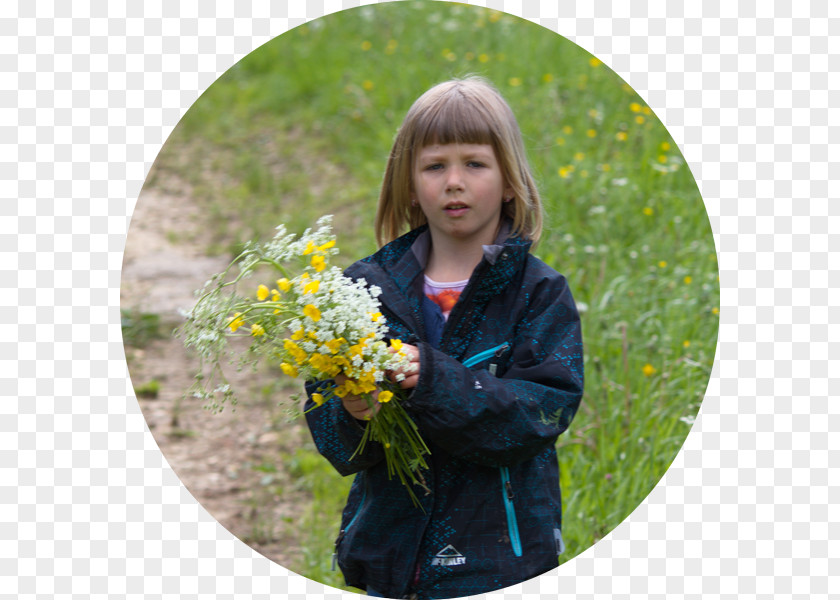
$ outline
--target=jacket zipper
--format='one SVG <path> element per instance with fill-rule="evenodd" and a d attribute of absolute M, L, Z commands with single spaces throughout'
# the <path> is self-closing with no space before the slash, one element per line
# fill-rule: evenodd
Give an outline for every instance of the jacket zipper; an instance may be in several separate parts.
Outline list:
<path fill-rule="evenodd" d="M 505 508 L 509 536 L 513 549 L 514 554 L 517 558 L 522 556 L 522 548 L 513 501 L 514 495 L 508 467 L 500 467 L 503 500 Z M 510 345 L 506 342 L 497 346 L 481 352 L 471 357 L 463 362 L 464 366 L 469 367 L 479 363 L 484 360 L 494 355 L 498 357 Z"/>
<path fill-rule="evenodd" d="M 512 544 L 514 554 L 517 558 L 522 556 L 522 548 L 513 501 L 514 495 L 510 479 L 509 471 L 508 467 L 500 467 L 501 475 L 503 499 L 506 513 L 509 536 Z"/>
<path fill-rule="evenodd" d="M 506 342 L 494 347 L 480 352 L 465 360 L 462 364 L 467 367 L 473 366 L 492 356 L 500 356 L 502 352 L 508 348 L 509 344 L 510 343 Z"/>
<path fill-rule="evenodd" d="M 362 494 L 361 500 L 355 513 L 351 519 L 345 527 L 341 529 L 334 545 L 334 551 L 332 557 L 331 571 L 336 571 L 338 548 L 346 533 L 349 530 L 356 520 L 361 512 L 365 500 L 366 492 L 366 488 Z"/>

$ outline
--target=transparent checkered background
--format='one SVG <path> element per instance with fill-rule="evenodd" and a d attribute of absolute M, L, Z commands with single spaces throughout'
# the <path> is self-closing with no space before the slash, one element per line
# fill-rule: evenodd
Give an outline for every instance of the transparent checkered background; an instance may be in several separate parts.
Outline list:
<path fill-rule="evenodd" d="M 0 598 L 204 597 L 354 598 L 295 575 L 257 554 L 222 528 L 187 492 L 162 457 L 139 410 L 128 377 L 120 331 L 119 296 L 121 260 L 129 222 L 141 185 L 164 140 L 191 103 L 227 68 L 257 46 L 307 20 L 367 2 L 328 0 L 297 2 L 205 2 L 63 3 L 5 0 L 0 9 L 0 411 Z M 840 105 L 840 5 L 829 0 L 789 2 L 551 2 L 501 0 L 476 3 L 528 18 L 567 37 L 601 58 L 646 99 L 680 145 L 704 196 L 719 252 L 722 293 L 717 361 L 698 420 L 672 468 L 637 511 L 603 541 L 553 573 L 487 597 L 666 598 L 818 598 L 839 593 L 840 487 L 833 481 L 840 456 L 840 417 L 829 407 L 840 386 L 829 360 L 838 358 L 838 271 L 830 266 L 840 249 L 837 174 L 840 126 L 828 107 Z"/>

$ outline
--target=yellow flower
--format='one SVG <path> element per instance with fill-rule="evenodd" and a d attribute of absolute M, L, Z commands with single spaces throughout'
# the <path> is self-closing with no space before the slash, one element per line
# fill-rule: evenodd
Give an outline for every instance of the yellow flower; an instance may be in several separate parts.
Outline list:
<path fill-rule="evenodd" d="M 311 262 L 311 266 L 318 272 L 323 271 L 326 267 L 326 263 L 324 257 L 320 255 L 317 255 L 312 258 Z"/>
<path fill-rule="evenodd" d="M 324 252 L 329 249 L 330 249 L 335 246 L 336 242 L 335 239 L 333 239 L 318 247 L 319 252 Z"/>
<path fill-rule="evenodd" d="M 313 242 L 309 241 L 305 249 L 302 254 L 305 256 L 312 253 L 315 249 L 316 248 Z"/>
<path fill-rule="evenodd" d="M 558 169 L 558 173 L 560 177 L 565 179 L 569 177 L 574 170 L 574 166 L 569 165 L 567 166 L 563 166 Z"/>
<path fill-rule="evenodd" d="M 341 347 L 346 341 L 342 336 L 341 338 L 337 338 L 326 342 L 325 344 L 332 354 L 336 354 L 340 349 Z"/>
<path fill-rule="evenodd" d="M 589 59 L 589 63 L 592 68 L 597 67 L 601 65 L 602 63 L 599 59 L 593 56 Z"/>
<path fill-rule="evenodd" d="M 264 301 L 268 297 L 270 292 L 268 287 L 262 284 L 261 283 L 258 287 L 256 296 L 259 301 Z"/>
<path fill-rule="evenodd" d="M 386 403 L 390 401 L 393 397 L 393 393 L 389 391 L 385 390 L 386 391 L 381 391 L 378 396 L 378 402 L 382 403 Z"/>
<path fill-rule="evenodd" d="M 545 83 L 549 83 L 553 81 L 554 77 L 551 73 L 547 73 L 543 75 L 542 80 Z"/>
<path fill-rule="evenodd" d="M 590 138 L 592 138 L 596 137 L 597 133 L 596 130 L 592 129 L 588 129 L 586 133 L 586 135 Z"/>
<path fill-rule="evenodd" d="M 382 317 L 382 313 L 380 312 L 377 312 L 373 313 L 369 313 L 372 321 L 375 323 L 379 321 Z"/>
<path fill-rule="evenodd" d="M 372 45 L 371 41 L 362 41 L 361 48 L 363 51 L 367 51 L 371 49 Z"/>
<path fill-rule="evenodd" d="M 483 53 L 479 55 L 478 59 L 480 62 L 485 63 L 489 61 L 489 57 L 487 54 Z"/>
<path fill-rule="evenodd" d="M 518 77 L 513 77 L 511 78 L 510 78 L 508 84 L 512 87 L 517 87 L 522 85 L 522 79 Z"/>
<path fill-rule="evenodd" d="M 245 324 L 245 321 L 239 316 L 243 313 L 236 312 L 234 317 L 228 325 L 232 332 L 236 332 L 238 328 Z"/>
<path fill-rule="evenodd" d="M 667 156 L 665 155 L 659 154 L 661 155 L 658 155 L 657 159 L 659 163 L 663 164 L 667 162 Z"/>
<path fill-rule="evenodd" d="M 311 397 L 312 401 L 317 405 L 315 406 L 321 406 L 324 402 L 324 398 L 322 394 L 318 393 L 314 393 Z"/>
<path fill-rule="evenodd" d="M 635 118 L 635 122 L 640 125 L 644 123 L 645 121 L 645 117 L 641 115 L 637 115 Z"/>
<path fill-rule="evenodd" d="M 634 102 L 630 104 L 630 110 L 635 113 L 641 111 L 641 106 L 638 102 Z"/>
<path fill-rule="evenodd" d="M 628 136 L 626 132 L 621 131 L 616 133 L 616 140 L 621 141 L 626 141 Z"/>
<path fill-rule="evenodd" d="M 271 300 L 274 302 L 278 302 L 280 298 L 280 294 L 278 290 L 272 288 L 271 293 Z"/>
<path fill-rule="evenodd" d="M 682 345 L 683 345 L 684 348 L 688 348 L 691 344 L 692 343 L 688 340 L 685 340 Z"/>
<path fill-rule="evenodd" d="M 298 377 L 298 371 L 297 367 L 288 363 L 284 362 L 280 366 L 282 371 L 287 375 L 293 377 Z"/>
<path fill-rule="evenodd" d="M 718 315 L 719 313 L 719 309 L 718 307 L 714 307 L 712 308 L 712 312 L 714 315 Z"/>
<path fill-rule="evenodd" d="M 582 152 L 578 152 L 573 156 L 574 160 L 578 162 L 582 161 L 585 157 L 585 154 Z"/>
<path fill-rule="evenodd" d="M 304 338 L 304 331 L 302 327 L 292 334 L 291 339 L 294 340 L 300 340 Z"/>
<path fill-rule="evenodd" d="M 663 151 L 668 151 L 670 148 L 671 147 L 669 143 L 667 142 L 662 142 L 660 145 L 660 149 Z"/>
<path fill-rule="evenodd" d="M 573 134 L 573 128 L 569 125 L 565 125 L 562 129 L 562 130 L 565 135 L 570 135 L 572 132 Z"/>
<path fill-rule="evenodd" d="M 401 350 L 403 343 L 400 339 L 394 338 L 390 340 L 390 346 L 395 349 L 398 353 Z"/>
<path fill-rule="evenodd" d="M 692 277 L 690 276 L 686 276 L 684 279 L 684 283 L 687 284 L 691 284 L 692 282 Z"/>
<path fill-rule="evenodd" d="M 643 209 L 643 213 L 647 216 L 652 216 L 654 213 L 654 211 L 652 207 L 646 207 Z"/>
<path fill-rule="evenodd" d="M 313 280 L 304 286 L 304 294 L 313 294 L 317 292 L 319 288 L 320 284 L 320 280 Z"/>
<path fill-rule="evenodd" d="M 642 370 L 644 376 L 649 377 L 656 373 L 657 369 L 652 366 L 651 364 L 645 364 Z"/>
<path fill-rule="evenodd" d="M 398 46 L 398 42 L 394 39 L 390 39 L 387 44 L 385 51 L 386 54 L 393 54 Z"/>
<path fill-rule="evenodd" d="M 257 324 L 252 324 L 251 327 L 251 335 L 255 337 L 261 336 L 265 334 L 265 330 L 261 325 Z"/>
<path fill-rule="evenodd" d="M 321 318 L 321 314 L 318 308 L 311 304 L 307 304 L 303 309 L 304 315 L 308 317 L 313 321 L 318 322 Z"/>
<path fill-rule="evenodd" d="M 659 261 L 658 265 L 660 268 L 664 268 L 667 266 L 667 262 L 663 260 Z"/>
<path fill-rule="evenodd" d="M 370 91 L 374 88 L 374 84 L 371 80 L 366 80 L 362 82 L 362 86 L 364 90 L 369 91 Z"/>
<path fill-rule="evenodd" d="M 286 278 L 281 278 L 276 281 L 279 288 L 284 292 L 288 292 L 291 288 L 291 282 Z"/>

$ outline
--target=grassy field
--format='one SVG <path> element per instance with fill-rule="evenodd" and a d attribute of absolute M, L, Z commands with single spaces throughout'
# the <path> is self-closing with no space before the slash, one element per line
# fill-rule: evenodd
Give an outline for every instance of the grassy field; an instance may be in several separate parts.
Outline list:
<path fill-rule="evenodd" d="M 348 10 L 295 28 L 248 55 L 211 86 L 182 119 L 160 154 L 147 186 L 165 186 L 174 174 L 213 217 L 213 253 L 233 253 L 243 240 L 270 237 L 278 222 L 300 232 L 322 214 L 335 214 L 344 265 L 375 250 L 372 222 L 383 168 L 395 131 L 411 102 L 431 85 L 448 78 L 473 73 L 486 76 L 498 86 L 517 114 L 545 204 L 546 228 L 536 254 L 567 276 L 583 316 L 587 392 L 573 426 L 558 442 L 565 513 L 566 561 L 589 547 L 626 518 L 652 490 L 679 451 L 701 402 L 712 366 L 718 326 L 719 285 L 713 236 L 696 184 L 674 141 L 643 100 L 605 65 L 565 39 L 534 24 L 487 9 L 440 2 L 399 2 Z M 349 487 L 310 446 L 276 459 L 304 481 L 313 501 L 302 511 L 302 530 L 306 532 L 300 564 L 284 565 L 316 581 L 343 588 L 341 573 L 330 571 L 330 557 L 344 498 L 340 491 Z"/>

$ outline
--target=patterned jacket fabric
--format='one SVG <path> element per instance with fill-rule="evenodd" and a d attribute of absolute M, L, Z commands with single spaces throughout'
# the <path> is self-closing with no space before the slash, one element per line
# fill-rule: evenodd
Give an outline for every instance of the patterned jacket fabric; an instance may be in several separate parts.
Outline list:
<path fill-rule="evenodd" d="M 431 494 L 415 488 L 423 510 L 414 506 L 398 478 L 389 480 L 381 447 L 372 444 L 351 460 L 364 430 L 335 397 L 306 415 L 317 448 L 343 476 L 355 474 L 336 544 L 337 560 L 348 585 L 377 591 L 388 597 L 446 598 L 480 594 L 519 583 L 557 567 L 562 546 L 560 490 L 555 442 L 574 417 L 583 393 L 583 358 L 579 316 L 565 278 L 530 254 L 528 241 L 512 237 L 486 249 L 484 256 L 442 330 L 428 331 L 430 303 L 422 294 L 423 256 L 416 249 L 428 235 L 425 225 L 390 243 L 375 254 L 352 265 L 345 274 L 381 288 L 382 313 L 386 317 L 391 336 L 418 345 L 421 361 L 419 380 L 405 405 L 431 450 L 428 470 L 423 473 Z"/>

